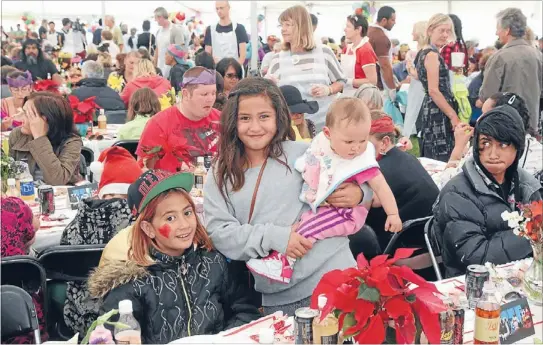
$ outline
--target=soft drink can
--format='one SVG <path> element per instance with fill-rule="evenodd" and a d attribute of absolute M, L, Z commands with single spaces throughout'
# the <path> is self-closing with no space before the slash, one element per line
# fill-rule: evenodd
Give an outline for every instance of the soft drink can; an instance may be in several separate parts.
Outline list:
<path fill-rule="evenodd" d="M 475 309 L 476 305 L 478 301 L 482 295 L 482 291 L 484 283 L 488 280 L 490 275 L 488 270 L 485 266 L 481 265 L 468 265 L 465 278 L 466 288 L 466 295 L 468 300 L 468 304 L 470 309 Z"/>
<path fill-rule="evenodd" d="M 54 191 L 52 186 L 48 185 L 43 185 L 38 188 L 38 194 L 40 205 L 41 215 L 50 215 L 55 212 L 54 195 Z"/>
<path fill-rule="evenodd" d="M 459 308 L 453 310 L 454 318 L 453 342 L 453 344 L 463 344 L 464 320 L 465 322 L 465 313 L 464 309 Z"/>
<path fill-rule="evenodd" d="M 295 326 L 294 332 L 295 334 L 295 344 L 313 344 L 313 331 L 312 326 L 314 318 L 318 316 L 318 311 L 307 307 L 296 309 L 294 321 L 295 320 L 294 326 Z"/>

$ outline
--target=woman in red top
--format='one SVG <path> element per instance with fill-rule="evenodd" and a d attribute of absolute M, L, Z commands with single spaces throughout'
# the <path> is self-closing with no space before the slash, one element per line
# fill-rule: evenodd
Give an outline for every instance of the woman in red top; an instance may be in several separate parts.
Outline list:
<path fill-rule="evenodd" d="M 344 72 L 348 80 L 343 91 L 344 95 L 348 96 L 352 96 L 357 88 L 364 84 L 369 83 L 377 86 L 377 73 L 376 69 L 377 57 L 367 37 L 368 25 L 367 19 L 361 15 L 352 15 L 347 18 L 345 30 L 344 30 L 346 39 L 352 43 L 348 45 L 346 52 L 341 58 L 341 64 Z"/>

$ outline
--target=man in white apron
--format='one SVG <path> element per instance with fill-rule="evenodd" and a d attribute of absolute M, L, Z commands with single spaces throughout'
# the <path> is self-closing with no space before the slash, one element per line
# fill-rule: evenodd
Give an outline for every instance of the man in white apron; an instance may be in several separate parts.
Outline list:
<path fill-rule="evenodd" d="M 156 22 L 160 27 L 156 35 L 156 49 L 154 57 L 154 63 L 162 72 L 163 78 L 169 78 L 170 66 L 167 66 L 165 62 L 168 46 L 171 44 L 185 46 L 184 33 L 182 27 L 174 25 L 169 19 L 169 15 L 165 8 L 159 6 L 154 12 Z"/>
<path fill-rule="evenodd" d="M 230 6 L 228 1 L 216 1 L 216 11 L 219 18 L 219 23 L 215 25 L 210 25 L 206 30 L 204 43 L 206 52 L 212 55 L 216 63 L 225 58 L 235 58 L 243 66 L 246 58 L 248 38 L 247 33 L 243 25 L 233 22 L 230 18 Z"/>

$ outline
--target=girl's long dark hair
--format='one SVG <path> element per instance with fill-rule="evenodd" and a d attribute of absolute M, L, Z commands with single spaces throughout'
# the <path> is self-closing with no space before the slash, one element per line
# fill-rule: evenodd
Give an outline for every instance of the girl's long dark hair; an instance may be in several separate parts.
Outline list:
<path fill-rule="evenodd" d="M 62 143 L 72 136 L 78 136 L 78 134 L 74 124 L 74 119 L 73 112 L 67 100 L 63 96 L 48 92 L 36 92 L 29 95 L 25 100 L 25 103 L 31 100 L 38 114 L 46 118 L 48 126 L 48 131 L 47 136 L 54 150 L 61 146 Z"/>
<path fill-rule="evenodd" d="M 263 96 L 268 97 L 275 108 L 277 131 L 268 147 L 268 156 L 279 161 L 288 168 L 282 142 L 288 140 L 296 140 L 291 125 L 291 120 L 287 104 L 278 86 L 273 82 L 267 79 L 257 77 L 242 79 L 231 92 L 227 102 L 221 114 L 221 132 L 219 138 L 218 152 L 214 161 L 214 167 L 216 183 L 226 201 L 226 184 L 230 183 L 232 191 L 238 191 L 244 186 L 245 180 L 244 172 L 249 162 L 247 158 L 244 145 L 238 135 L 237 127 L 239 99 L 244 96 Z"/>
<path fill-rule="evenodd" d="M 456 37 L 456 42 L 460 44 L 464 53 L 467 54 L 467 47 L 462 34 L 462 23 L 460 19 L 457 15 L 453 14 L 449 14 L 454 26 L 454 30 Z"/>

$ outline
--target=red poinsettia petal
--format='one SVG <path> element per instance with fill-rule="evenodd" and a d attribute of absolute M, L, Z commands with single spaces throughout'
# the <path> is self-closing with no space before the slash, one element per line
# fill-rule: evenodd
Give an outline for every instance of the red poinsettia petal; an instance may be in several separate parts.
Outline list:
<path fill-rule="evenodd" d="M 396 250 L 394 257 L 388 260 L 387 264 L 391 265 L 398 261 L 399 260 L 411 257 L 413 253 L 418 249 L 416 248 L 400 248 Z"/>
<path fill-rule="evenodd" d="M 363 253 L 360 253 L 357 258 L 357 265 L 358 269 L 364 269 L 368 268 L 369 264 Z"/>
<path fill-rule="evenodd" d="M 341 270 L 334 270 L 327 273 L 322 277 L 314 291 L 312 295 L 310 307 L 314 309 L 318 309 L 318 295 L 325 294 L 329 300 L 331 295 L 335 293 L 337 288 L 346 281 L 352 278 L 345 276 Z"/>
<path fill-rule="evenodd" d="M 413 344 L 415 339 L 416 333 L 416 326 L 413 314 L 412 314 L 411 309 L 409 313 L 406 317 L 402 317 L 400 320 L 396 320 L 395 327 L 396 331 L 397 343 L 400 344 Z"/>
<path fill-rule="evenodd" d="M 375 257 L 370 261 L 370 266 L 371 268 L 375 268 L 382 265 L 387 261 L 388 255 L 379 255 Z"/>
<path fill-rule="evenodd" d="M 385 338 L 385 329 L 383 320 L 379 314 L 376 315 L 372 317 L 371 316 L 368 326 L 364 329 L 357 335 L 353 338 L 360 344 L 382 344 Z"/>
<path fill-rule="evenodd" d="M 400 278 L 417 285 L 417 286 L 426 288 L 432 290 L 436 293 L 440 293 L 437 289 L 434 284 L 428 282 L 423 278 L 417 274 L 413 272 L 411 268 L 407 266 L 390 266 L 390 271 L 399 278 Z"/>
<path fill-rule="evenodd" d="M 444 305 L 442 300 L 434 294 L 436 292 L 432 289 L 417 287 L 410 292 L 416 296 L 416 301 L 421 303 L 432 313 L 439 313 L 447 310 L 447 307 Z"/>
<path fill-rule="evenodd" d="M 425 334 L 428 339 L 430 344 L 439 344 L 441 336 L 441 330 L 438 313 L 432 313 L 427 307 L 421 300 L 422 299 L 417 298 L 413 304 L 413 308 L 418 316 L 422 325 L 423 330 Z"/>
<path fill-rule="evenodd" d="M 386 301 L 383 307 L 387 312 L 388 316 L 391 318 L 396 319 L 402 316 L 406 317 L 405 316 L 412 313 L 411 306 L 405 299 L 404 296 L 396 296 L 391 298 Z"/>
<path fill-rule="evenodd" d="M 354 302 L 355 306 L 354 310 L 355 312 L 355 318 L 357 322 L 357 324 L 361 325 L 361 327 L 365 326 L 367 322 L 371 315 L 373 315 L 375 309 L 375 305 L 372 303 L 365 300 L 359 299 L 358 299 Z"/>

